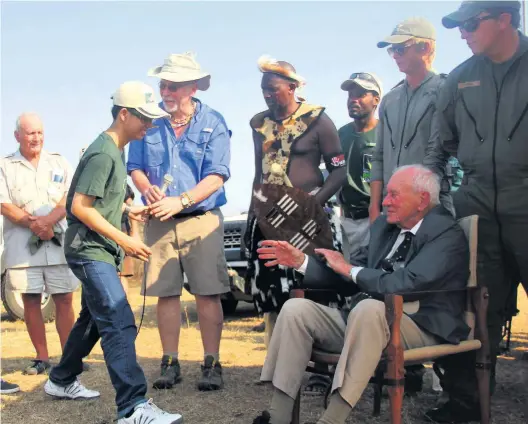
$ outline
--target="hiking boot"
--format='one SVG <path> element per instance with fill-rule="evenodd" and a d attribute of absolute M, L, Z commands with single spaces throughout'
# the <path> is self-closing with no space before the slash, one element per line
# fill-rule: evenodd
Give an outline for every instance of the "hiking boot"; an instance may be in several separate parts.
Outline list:
<path fill-rule="evenodd" d="M 253 424 L 270 424 L 270 419 L 271 419 L 270 415 L 268 411 L 263 411 L 262 413 L 253 420 Z"/>
<path fill-rule="evenodd" d="M 153 403 L 152 398 L 148 401 L 135 406 L 133 414 L 129 417 L 125 417 L 118 420 L 116 424 L 137 424 L 141 423 L 156 424 L 179 424 L 183 423 L 183 417 L 179 414 L 171 414 L 162 410 Z"/>
<path fill-rule="evenodd" d="M 77 380 L 70 384 L 66 386 L 61 386 L 52 382 L 49 378 L 44 387 L 45 393 L 57 399 L 78 400 L 89 400 L 94 399 L 100 397 L 100 393 L 96 391 L 90 390 L 85 387 Z"/>
<path fill-rule="evenodd" d="M 11 394 L 20 391 L 20 387 L 16 384 L 12 383 L 10 383 L 2 379 L 1 380 L 0 389 L 0 393 L 3 394 Z"/>
<path fill-rule="evenodd" d="M 480 409 L 478 405 L 467 406 L 451 400 L 441 406 L 431 409 L 425 413 L 425 417 L 431 421 L 437 423 L 466 423 L 474 421 L 480 421 L 481 419 Z"/>
<path fill-rule="evenodd" d="M 176 384 L 180 382 L 182 378 L 181 373 L 179 361 L 177 359 L 173 360 L 172 356 L 164 355 L 162 358 L 161 366 L 161 371 L 160 376 L 155 380 L 153 384 L 153 388 L 158 389 L 170 389 Z"/>
<path fill-rule="evenodd" d="M 198 389 L 201 391 L 205 391 L 218 390 L 223 388 L 222 366 L 219 362 L 214 360 L 213 356 L 209 355 L 205 358 L 204 365 L 201 366 L 202 376 L 198 383 Z"/>
<path fill-rule="evenodd" d="M 37 375 L 46 373 L 46 375 L 51 367 L 50 363 L 47 361 L 37 360 L 33 360 L 31 364 L 23 371 L 23 374 L 30 375 Z"/>

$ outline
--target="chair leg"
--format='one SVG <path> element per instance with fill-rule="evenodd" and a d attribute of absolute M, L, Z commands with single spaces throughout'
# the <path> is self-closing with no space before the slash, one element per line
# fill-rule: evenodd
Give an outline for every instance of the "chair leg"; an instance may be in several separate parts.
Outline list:
<path fill-rule="evenodd" d="M 387 361 L 385 375 L 387 382 L 391 414 L 390 424 L 401 424 L 402 407 L 404 392 L 404 365 L 403 348 L 401 344 L 400 333 L 401 320 L 403 312 L 403 300 L 401 296 L 389 295 L 385 297 L 386 315 L 391 331 L 390 340 L 385 350 Z"/>
<path fill-rule="evenodd" d="M 383 384 L 377 381 L 374 385 L 374 403 L 373 416 L 376 417 L 380 415 L 381 404 L 382 392 Z"/>
<path fill-rule="evenodd" d="M 301 390 L 299 390 L 296 398 L 294 404 L 294 406 L 292 414 L 292 419 L 291 424 L 300 424 L 300 406 Z"/>
<path fill-rule="evenodd" d="M 481 424 L 489 424 L 491 420 L 490 399 L 490 380 L 491 358 L 491 352 L 488 332 L 486 322 L 486 318 L 489 299 L 488 289 L 484 287 L 475 291 L 473 297 L 473 301 L 476 312 L 476 320 L 475 337 L 481 341 L 481 348 L 476 353 L 476 374 L 479 396 L 481 419 Z"/>

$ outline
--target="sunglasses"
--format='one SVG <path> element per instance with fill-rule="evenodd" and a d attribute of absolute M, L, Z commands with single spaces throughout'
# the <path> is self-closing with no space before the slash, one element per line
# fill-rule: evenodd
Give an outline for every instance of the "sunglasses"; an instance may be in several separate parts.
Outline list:
<path fill-rule="evenodd" d="M 139 119 L 142 123 L 147 124 L 152 124 L 153 120 L 152 118 L 149 118 L 143 115 L 135 109 L 127 108 L 127 109 L 130 113 L 131 114 Z"/>
<path fill-rule="evenodd" d="M 162 81 L 162 82 L 159 83 L 159 86 L 160 90 L 164 90 L 167 89 L 172 92 L 175 92 L 180 88 L 188 84 L 189 83 L 178 83 L 174 82 L 168 83 Z"/>
<path fill-rule="evenodd" d="M 393 58 L 396 54 L 400 56 L 406 55 L 405 54 L 409 48 L 417 44 L 413 42 L 410 43 L 408 42 L 409 43 L 392 45 L 387 49 L 388 54 Z"/>
<path fill-rule="evenodd" d="M 374 84 L 378 89 L 380 88 L 378 83 L 374 77 L 367 73 L 361 72 L 359 73 L 355 73 L 351 74 L 350 78 L 348 78 L 352 80 L 356 79 L 365 80 L 370 82 Z"/>
<path fill-rule="evenodd" d="M 499 16 L 496 15 L 485 15 L 487 16 L 477 17 L 471 18 L 461 23 L 459 26 L 460 29 L 465 31 L 469 33 L 472 33 L 476 31 L 479 27 L 481 22 L 486 20 L 495 19 Z"/>

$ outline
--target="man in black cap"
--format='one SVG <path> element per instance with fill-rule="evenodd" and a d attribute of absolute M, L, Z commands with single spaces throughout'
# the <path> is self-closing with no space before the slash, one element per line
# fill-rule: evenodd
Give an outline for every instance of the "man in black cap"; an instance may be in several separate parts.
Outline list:
<path fill-rule="evenodd" d="M 525 238 L 528 233 L 528 144 L 528 38 L 519 32 L 520 16 L 520 1 L 464 1 L 457 11 L 443 18 L 445 28 L 459 28 L 461 35 L 474 55 L 451 72 L 439 93 L 434 124 L 437 144 L 431 142 L 424 163 L 442 174 L 448 155 L 456 155 L 464 172 L 463 184 L 453 196 L 457 218 L 475 214 L 479 216 L 478 274 L 479 284 L 487 286 L 490 293 L 487 321 L 492 352 L 492 391 L 494 382 L 494 367 L 510 297 L 516 292 L 518 281 L 528 282 L 528 245 Z M 455 356 L 442 364 L 445 371 L 442 383 L 450 398 L 446 404 L 427 413 L 428 417 L 436 422 L 464 422 L 480 419 L 476 386 L 474 353 Z"/>

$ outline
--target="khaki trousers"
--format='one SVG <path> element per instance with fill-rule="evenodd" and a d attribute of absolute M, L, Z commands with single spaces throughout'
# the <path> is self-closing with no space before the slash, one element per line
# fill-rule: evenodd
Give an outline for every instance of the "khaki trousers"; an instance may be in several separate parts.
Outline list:
<path fill-rule="evenodd" d="M 297 396 L 313 347 L 341 354 L 333 379 L 332 392 L 338 390 L 343 399 L 353 407 L 357 402 L 374 373 L 390 337 L 388 324 L 385 317 L 385 306 L 383 302 L 371 299 L 361 301 L 351 312 L 346 323 L 338 310 L 321 305 L 309 300 L 295 298 L 287 301 L 280 312 L 274 329 L 261 375 L 261 381 L 271 381 L 274 387 L 293 398 Z M 439 340 L 434 336 L 420 329 L 408 316 L 404 314 L 401 326 L 402 343 L 405 349 L 415 348 L 439 344 Z"/>

